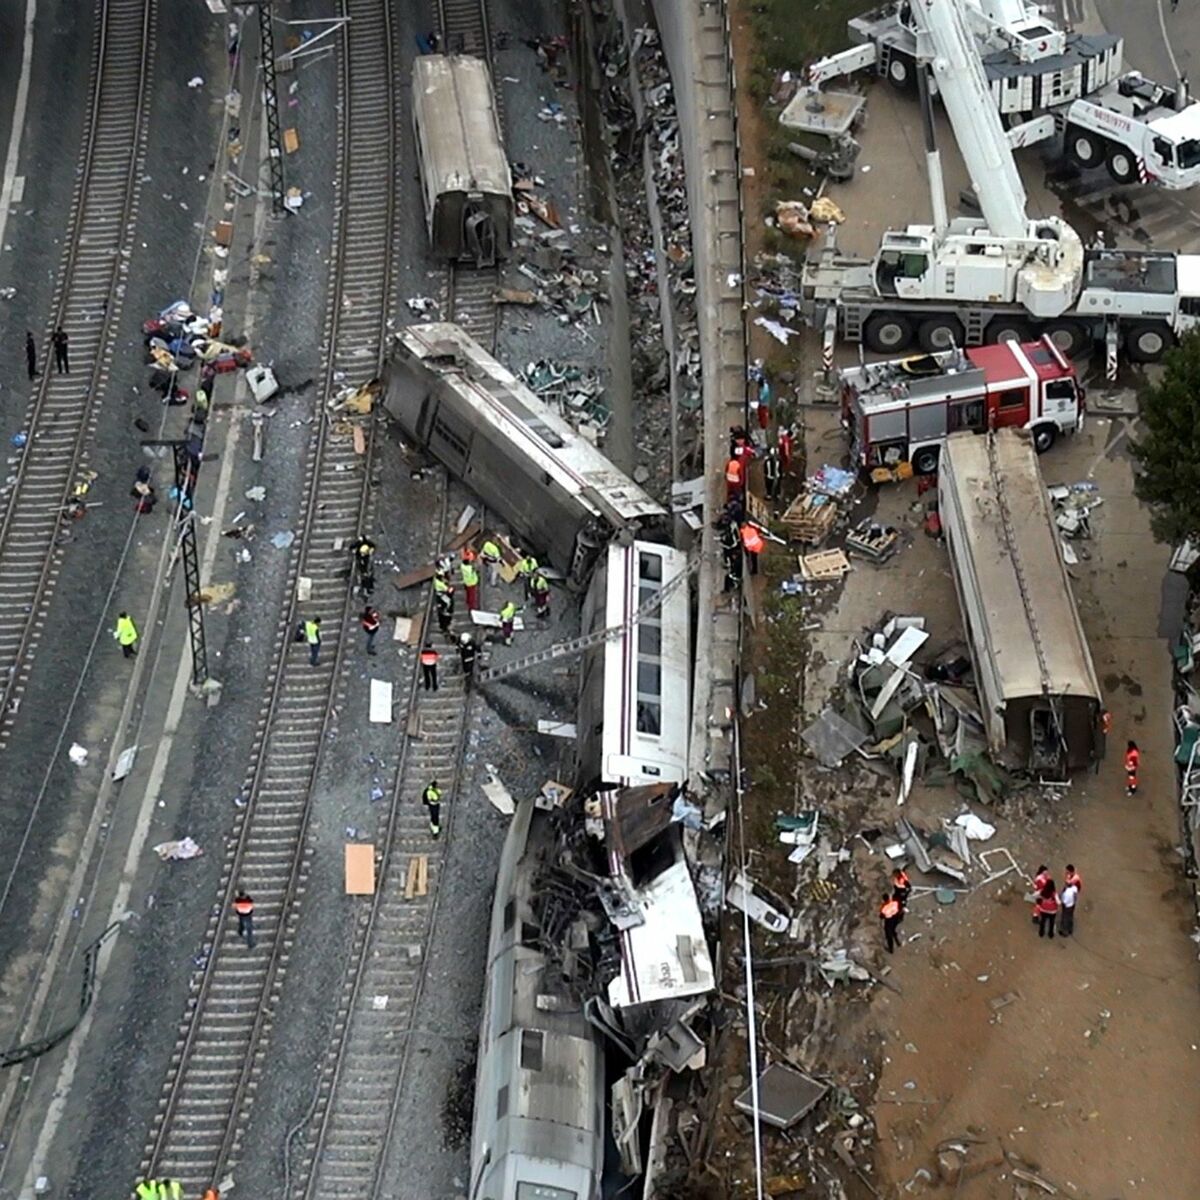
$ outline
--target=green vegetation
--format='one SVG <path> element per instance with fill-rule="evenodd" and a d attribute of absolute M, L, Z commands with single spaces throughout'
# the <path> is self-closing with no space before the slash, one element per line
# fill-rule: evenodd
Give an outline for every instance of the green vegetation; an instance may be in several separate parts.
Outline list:
<path fill-rule="evenodd" d="M 768 96 L 777 72 L 782 70 L 801 71 L 811 60 L 847 46 L 846 24 L 849 19 L 873 7 L 867 0 L 819 0 L 802 4 L 794 0 L 740 0 L 739 8 L 749 21 L 756 47 L 747 86 L 751 95 L 760 102 Z"/>
<path fill-rule="evenodd" d="M 1200 333 L 1190 333 L 1166 356 L 1163 377 L 1144 391 L 1140 403 L 1140 435 L 1131 448 L 1137 464 L 1136 495 L 1151 507 L 1151 525 L 1156 538 L 1172 545 L 1200 535 Z"/>

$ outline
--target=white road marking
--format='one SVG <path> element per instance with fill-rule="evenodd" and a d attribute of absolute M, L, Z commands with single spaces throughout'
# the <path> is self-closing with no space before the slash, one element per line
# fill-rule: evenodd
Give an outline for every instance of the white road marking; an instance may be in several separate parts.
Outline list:
<path fill-rule="evenodd" d="M 27 0 L 25 18 L 21 71 L 14 103 L 8 148 L 5 160 L 3 182 L 0 186 L 0 248 L 4 243 L 4 235 L 10 207 L 14 200 L 14 189 L 29 90 L 37 0 Z M 24 191 L 24 181 L 22 177 L 21 197 Z"/>

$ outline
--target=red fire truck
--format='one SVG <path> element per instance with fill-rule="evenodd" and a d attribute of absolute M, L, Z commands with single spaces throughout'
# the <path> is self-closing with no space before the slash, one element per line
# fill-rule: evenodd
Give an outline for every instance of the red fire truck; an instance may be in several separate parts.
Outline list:
<path fill-rule="evenodd" d="M 1039 341 L 1019 344 L 1012 341 L 962 351 L 957 348 L 885 362 L 866 363 L 839 372 L 843 417 L 851 441 L 851 463 L 860 468 L 892 467 L 909 461 L 915 473 L 928 474 L 936 470 L 941 444 L 948 434 L 962 430 L 979 432 L 1009 426 L 1029 429 L 1038 453 L 1050 449 L 1059 434 L 1075 432 L 1082 424 L 1085 409 L 1084 394 L 1074 368 L 1048 336 Z"/>

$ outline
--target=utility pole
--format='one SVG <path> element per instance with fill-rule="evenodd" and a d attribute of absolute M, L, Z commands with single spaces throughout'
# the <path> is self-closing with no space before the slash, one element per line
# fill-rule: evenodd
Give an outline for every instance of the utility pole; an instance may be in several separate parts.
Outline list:
<path fill-rule="evenodd" d="M 271 183 L 273 211 L 277 215 L 286 213 L 283 156 L 277 90 L 272 7 L 271 0 L 262 0 L 257 4 L 260 41 L 260 60 L 263 82 L 264 106 L 268 139 L 268 155 Z"/>

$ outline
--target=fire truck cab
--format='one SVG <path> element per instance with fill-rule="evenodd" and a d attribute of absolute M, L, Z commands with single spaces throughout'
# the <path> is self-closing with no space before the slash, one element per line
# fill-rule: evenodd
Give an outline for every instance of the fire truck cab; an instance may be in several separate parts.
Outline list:
<path fill-rule="evenodd" d="M 956 348 L 889 361 L 863 364 L 839 372 L 843 421 L 850 440 L 852 462 L 858 468 L 894 467 L 908 461 L 919 475 L 936 471 L 942 442 L 950 433 L 1016 427 L 1029 430 L 1039 454 L 1050 448 L 1060 434 L 1073 433 L 1082 425 L 1086 402 L 1073 365 L 1047 336 L 1037 342 L 1021 343 L 1010 341 L 963 351 Z"/>

